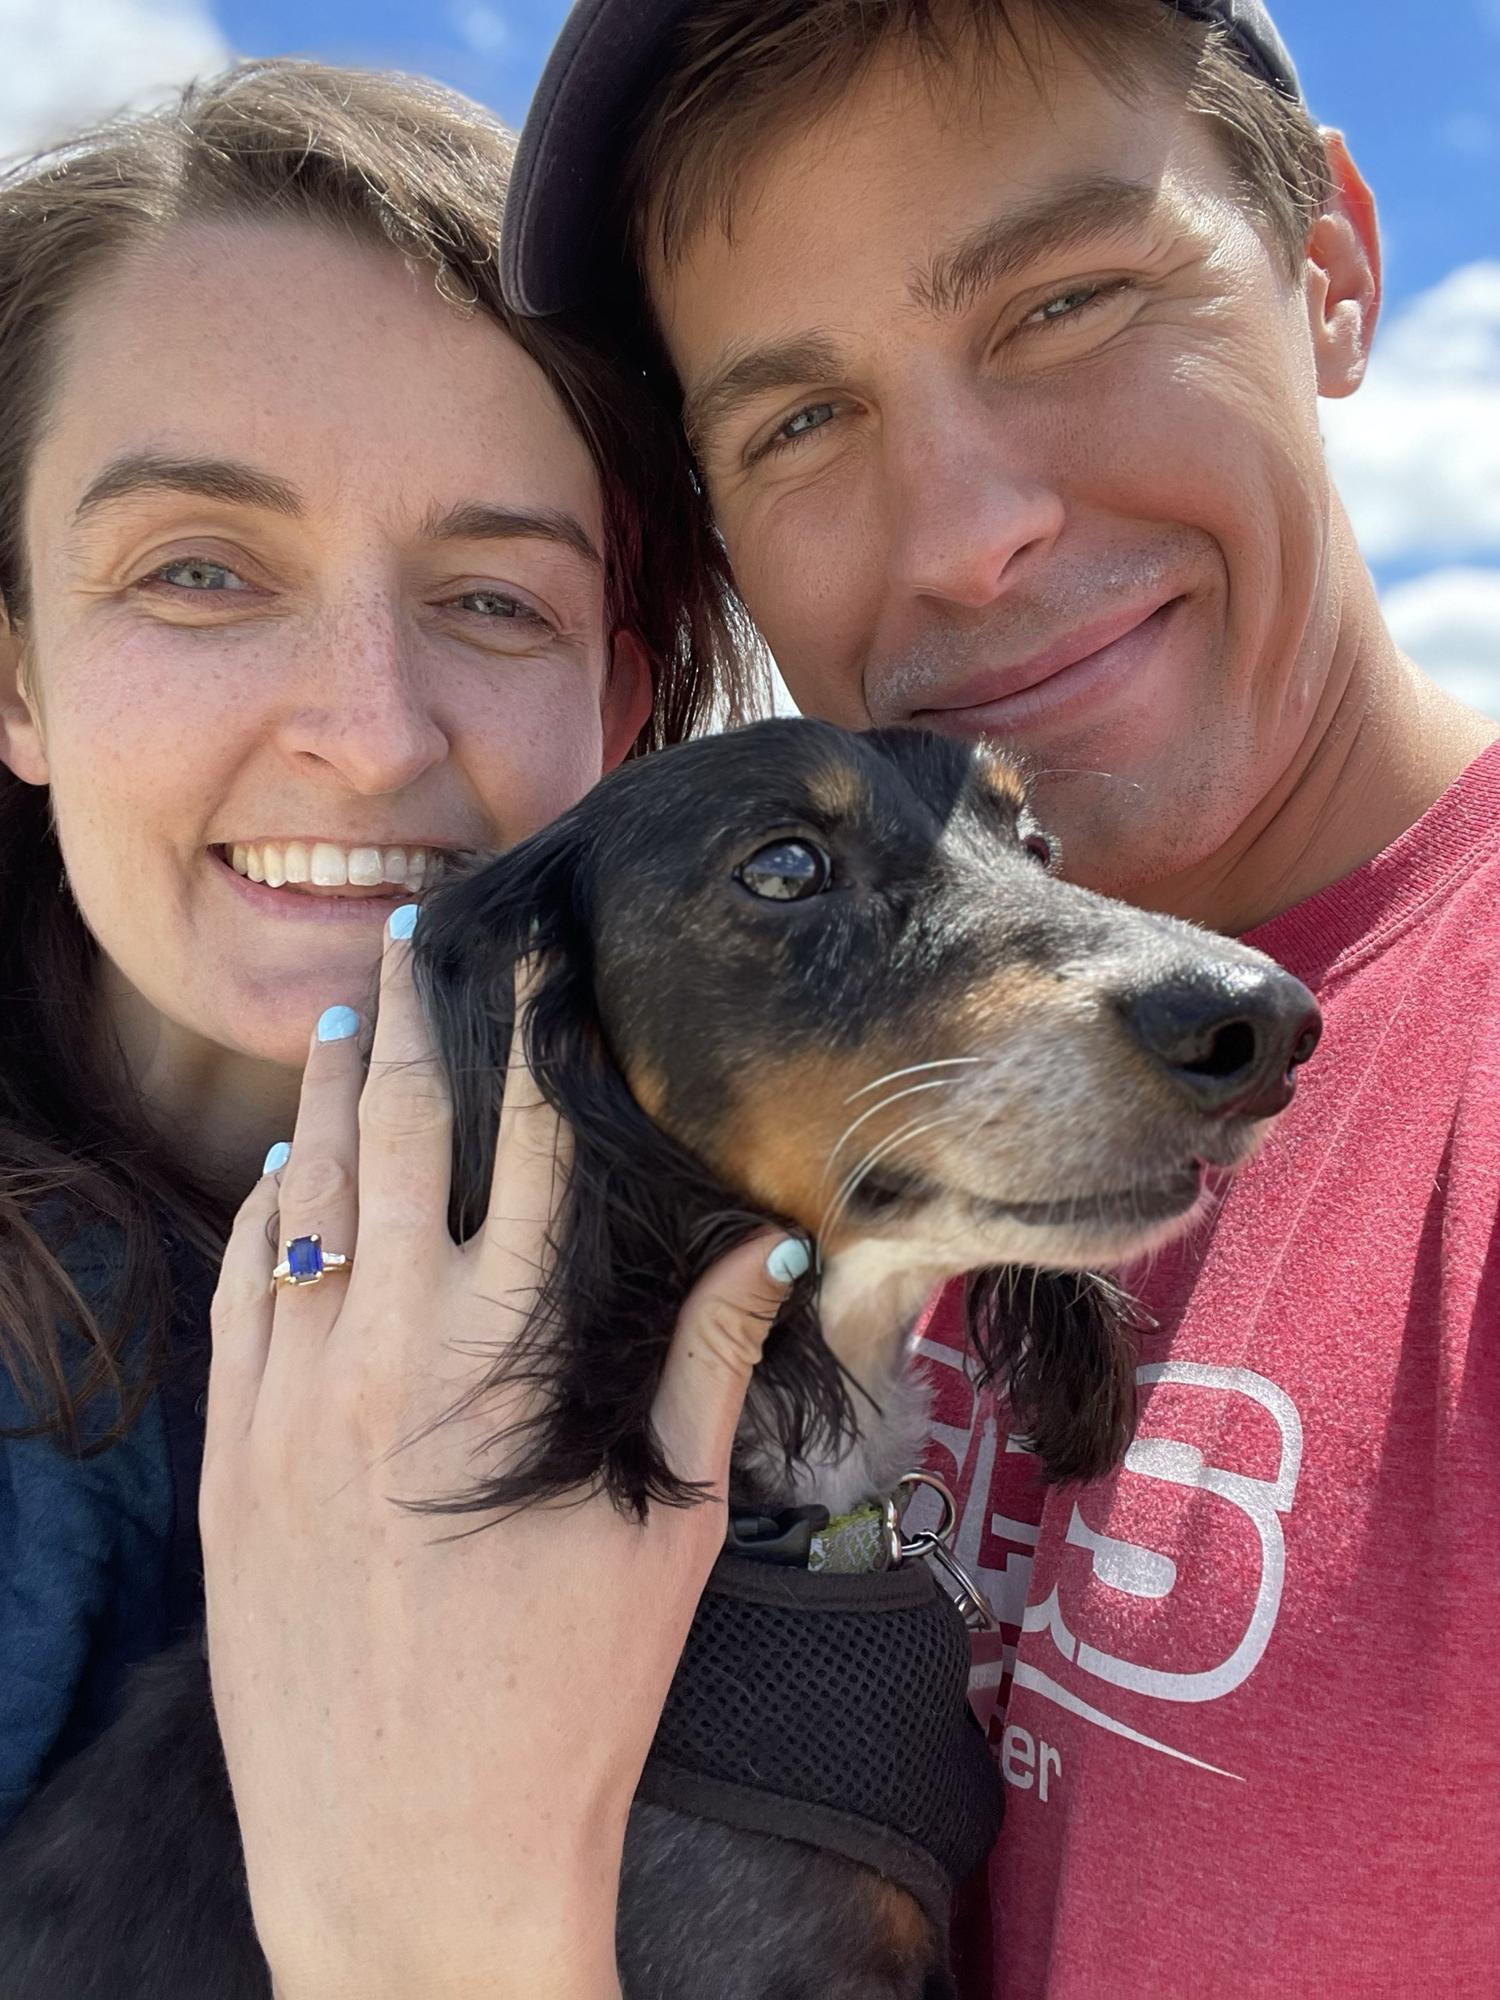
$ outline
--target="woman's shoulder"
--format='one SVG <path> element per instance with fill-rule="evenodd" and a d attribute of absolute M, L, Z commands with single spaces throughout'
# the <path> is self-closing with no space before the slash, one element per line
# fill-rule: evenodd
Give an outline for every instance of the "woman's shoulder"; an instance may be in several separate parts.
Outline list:
<path fill-rule="evenodd" d="M 166 1638 L 164 1612 L 176 1509 L 173 1459 L 160 1392 L 149 1392 L 114 1438 L 135 1371 L 146 1365 L 144 1337 L 131 1337 L 120 1345 L 118 1384 L 95 1393 L 79 1410 L 79 1450 L 50 1435 L 25 1435 L 36 1423 L 36 1388 L 12 1342 L 0 1357 L 0 1830 L 8 1823 L 54 1761 L 98 1727 L 128 1665 L 154 1651 Z M 56 1240 L 56 1252 L 70 1281 L 91 1305 L 108 1297 L 120 1256 L 106 1229 L 74 1230 L 63 1225 Z M 75 1327 L 58 1327 L 56 1353 L 70 1380 L 87 1365 L 87 1348 Z"/>

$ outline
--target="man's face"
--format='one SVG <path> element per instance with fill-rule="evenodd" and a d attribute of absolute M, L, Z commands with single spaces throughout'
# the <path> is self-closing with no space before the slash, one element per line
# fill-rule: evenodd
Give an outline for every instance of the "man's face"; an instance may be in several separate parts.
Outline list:
<path fill-rule="evenodd" d="M 894 50 L 825 119 L 776 141 L 739 181 L 731 235 L 708 220 L 675 268 L 652 273 L 657 307 L 685 394 L 687 418 L 742 590 L 801 708 L 850 725 L 915 723 L 1018 743 L 1042 775 L 1042 811 L 1061 832 L 1070 876 L 1151 901 L 1150 884 L 1213 865 L 1285 783 L 1314 730 L 1331 656 L 1340 543 L 1316 421 L 1318 387 L 1339 391 L 1315 336 L 1329 288 L 1323 275 L 1299 287 L 1240 201 L 1213 127 L 1162 84 L 1117 94 L 1071 48 L 1049 43 L 1045 89 L 1019 62 L 979 90 L 950 74 L 937 82 Z"/>

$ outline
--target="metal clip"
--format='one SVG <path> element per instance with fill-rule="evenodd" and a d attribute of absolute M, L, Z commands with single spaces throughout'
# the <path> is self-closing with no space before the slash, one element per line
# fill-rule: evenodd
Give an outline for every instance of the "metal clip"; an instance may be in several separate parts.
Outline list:
<path fill-rule="evenodd" d="M 950 1544 L 959 1517 L 956 1501 L 944 1482 L 927 1472 L 909 1474 L 899 1482 L 897 1492 L 925 1485 L 937 1494 L 944 1508 L 938 1528 L 920 1531 L 903 1540 L 894 1524 L 900 1520 L 894 1500 L 887 1503 L 900 1561 L 918 1557 L 934 1561 L 954 1586 L 952 1595 L 968 1629 L 973 1632 L 992 1632 L 1000 1630 L 1000 1622 L 988 1598 L 952 1552 Z"/>

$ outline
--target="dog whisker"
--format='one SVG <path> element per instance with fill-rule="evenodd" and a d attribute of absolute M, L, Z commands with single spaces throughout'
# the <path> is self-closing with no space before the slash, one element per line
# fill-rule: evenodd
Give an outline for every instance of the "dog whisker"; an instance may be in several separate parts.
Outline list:
<path fill-rule="evenodd" d="M 892 1071 L 874 1079 L 845 1099 L 845 1103 L 851 1103 L 888 1083 L 913 1075 L 941 1068 L 981 1064 L 985 1058 L 973 1056 L 955 1056 L 947 1058 L 936 1059 Z"/>
<path fill-rule="evenodd" d="M 824 1175 L 825 1181 L 832 1170 L 834 1161 L 860 1126 L 898 1102 L 918 1093 L 953 1088 L 959 1080 L 955 1078 L 943 1078 L 910 1085 L 906 1089 L 896 1092 L 865 1111 L 850 1124 L 830 1152 Z"/>
<path fill-rule="evenodd" d="M 901 1144 L 917 1139 L 942 1126 L 956 1122 L 966 1114 L 960 1112 L 949 1112 L 929 1120 L 913 1120 L 880 1142 L 865 1155 L 844 1181 L 820 1224 L 818 1233 L 820 1241 L 832 1232 L 842 1218 L 859 1185 L 882 1159 Z"/>

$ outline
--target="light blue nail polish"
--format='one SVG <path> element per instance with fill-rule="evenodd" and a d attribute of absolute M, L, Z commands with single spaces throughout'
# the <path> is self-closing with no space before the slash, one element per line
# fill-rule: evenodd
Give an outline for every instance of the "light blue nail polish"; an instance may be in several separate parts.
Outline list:
<path fill-rule="evenodd" d="M 398 940 L 409 940 L 413 935 L 420 912 L 420 906 L 414 903 L 398 907 L 392 914 L 388 921 L 388 929 L 392 938 Z"/>
<path fill-rule="evenodd" d="M 811 1252 L 807 1243 L 799 1237 L 787 1236 L 772 1249 L 766 1259 L 767 1272 L 775 1282 L 788 1286 L 807 1273 L 811 1266 Z"/>
<path fill-rule="evenodd" d="M 346 1005 L 336 1005 L 327 1009 L 318 1020 L 316 1033 L 318 1041 L 324 1043 L 350 1038 L 357 1033 L 360 1025 L 359 1015 Z"/>
<path fill-rule="evenodd" d="M 279 1171 L 288 1163 L 290 1155 L 290 1145 L 286 1142 L 276 1142 L 269 1150 L 263 1166 L 263 1175 L 269 1175 Z"/>

